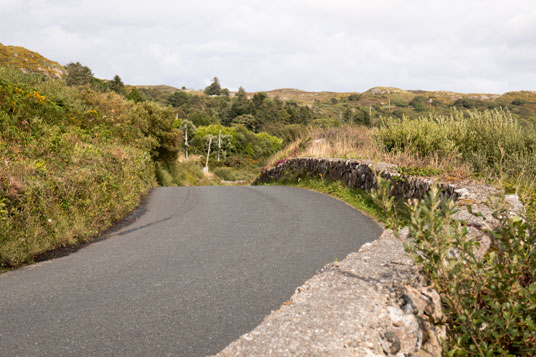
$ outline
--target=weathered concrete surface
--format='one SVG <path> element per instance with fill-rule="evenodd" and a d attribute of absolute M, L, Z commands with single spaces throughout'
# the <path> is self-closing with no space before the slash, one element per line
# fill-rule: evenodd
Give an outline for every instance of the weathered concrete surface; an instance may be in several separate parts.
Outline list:
<path fill-rule="evenodd" d="M 441 356 L 439 339 L 444 337 L 445 329 L 429 324 L 429 315 L 439 322 L 442 317 L 438 293 L 422 287 L 423 281 L 412 261 L 405 253 L 401 242 L 388 230 L 376 241 L 363 245 L 359 252 L 350 254 L 346 259 L 328 265 L 318 274 L 297 289 L 289 301 L 266 317 L 261 325 L 231 344 L 216 356 L 378 356 L 417 353 L 423 356 Z"/>

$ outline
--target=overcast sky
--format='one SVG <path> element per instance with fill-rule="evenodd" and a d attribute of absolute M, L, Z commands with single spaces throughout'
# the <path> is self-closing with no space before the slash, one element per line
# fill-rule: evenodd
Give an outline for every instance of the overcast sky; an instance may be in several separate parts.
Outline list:
<path fill-rule="evenodd" d="M 319 91 L 364 91 L 373 86 L 393 86 L 406 89 L 447 90 L 463 92 L 501 93 L 514 90 L 536 90 L 536 0 L 530 0 L 260 0 L 142 0 L 0 0 L 0 40 L 3 44 L 24 46 L 62 64 L 78 61 L 90 67 L 97 77 L 111 79 L 116 73 L 128 84 L 166 84 L 178 87 L 203 88 L 217 75 L 223 86 L 235 89 L 242 85 L 248 91 L 290 88 Z"/>

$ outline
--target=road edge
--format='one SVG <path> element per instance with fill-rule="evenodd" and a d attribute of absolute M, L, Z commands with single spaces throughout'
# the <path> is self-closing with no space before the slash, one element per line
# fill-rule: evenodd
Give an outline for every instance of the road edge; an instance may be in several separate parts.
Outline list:
<path fill-rule="evenodd" d="M 297 288 L 290 300 L 284 303 L 279 310 L 273 311 L 256 328 L 237 339 L 216 355 L 221 357 L 258 355 L 273 356 L 305 355 L 366 356 L 402 355 L 420 353 L 424 356 L 441 356 L 441 340 L 445 334 L 445 328 L 430 324 L 430 316 L 437 321 L 442 319 L 439 295 L 432 290 L 425 287 L 425 282 L 412 260 L 404 251 L 402 242 L 389 230 L 385 230 L 377 240 L 363 245 L 358 252 L 351 253 L 342 261 L 328 264 L 317 274 Z"/>

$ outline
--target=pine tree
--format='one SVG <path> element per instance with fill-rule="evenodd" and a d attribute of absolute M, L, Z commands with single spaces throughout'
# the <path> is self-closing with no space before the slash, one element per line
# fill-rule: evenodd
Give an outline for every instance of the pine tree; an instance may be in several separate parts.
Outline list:
<path fill-rule="evenodd" d="M 85 85 L 90 83 L 93 76 L 92 71 L 86 66 L 84 66 L 78 62 L 75 63 L 71 62 L 65 66 L 67 73 L 65 77 L 66 84 L 69 86 L 74 86 Z"/>
<path fill-rule="evenodd" d="M 214 77 L 213 81 L 210 85 L 205 88 L 204 93 L 207 95 L 220 95 L 221 93 L 221 86 L 217 77 Z"/>
<path fill-rule="evenodd" d="M 118 75 L 115 75 L 113 79 L 110 83 L 110 89 L 116 92 L 117 93 L 122 93 L 124 89 L 124 84 L 121 79 Z"/>

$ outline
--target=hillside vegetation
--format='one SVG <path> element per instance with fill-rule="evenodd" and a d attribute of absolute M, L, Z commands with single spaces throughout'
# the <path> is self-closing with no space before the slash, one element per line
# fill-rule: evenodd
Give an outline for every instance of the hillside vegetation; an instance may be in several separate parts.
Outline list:
<path fill-rule="evenodd" d="M 155 183 L 153 160 L 176 159 L 178 131 L 172 127 L 172 115 L 169 110 L 150 103 L 135 104 L 114 93 L 100 93 L 86 87 L 67 87 L 62 80 L 52 79 L 44 82 L 38 77 L 1 67 L 0 72 L 0 169 L 0 265 L 6 267 L 19 265 L 48 250 L 74 243 L 96 234 L 133 209 Z"/>
<path fill-rule="evenodd" d="M 536 121 L 536 92 L 530 91 L 507 92 L 501 95 L 497 94 L 473 93 L 460 93 L 444 91 L 405 90 L 392 87 L 375 87 L 363 92 L 309 92 L 297 89 L 279 89 L 262 92 L 234 92 L 222 93 L 223 97 L 234 97 L 243 94 L 247 99 L 251 99 L 256 95 L 266 96 L 273 101 L 292 103 L 299 107 L 306 107 L 311 113 L 311 117 L 307 120 L 307 124 L 323 128 L 351 124 L 371 126 L 377 126 L 383 117 L 402 117 L 415 118 L 425 115 L 449 115 L 454 111 L 483 111 L 491 109 L 499 109 L 508 110 L 511 116 L 524 125 L 533 125 Z M 178 96 L 188 95 L 203 98 L 204 92 L 186 89 L 179 89 L 168 86 L 136 86 L 146 98 L 167 104 Z M 208 115 L 214 115 L 214 111 Z"/>
<path fill-rule="evenodd" d="M 29 50 L 23 47 L 15 46 L 6 46 L 0 43 L 0 66 L 13 66 L 17 68 L 20 68 L 27 72 L 41 74 L 50 77 L 55 77 L 59 78 L 65 75 L 65 68 L 58 63 L 50 60 L 37 53 Z"/>

